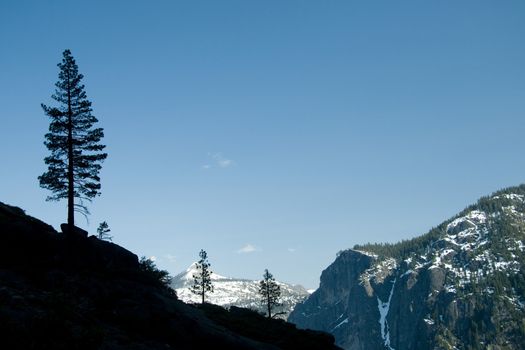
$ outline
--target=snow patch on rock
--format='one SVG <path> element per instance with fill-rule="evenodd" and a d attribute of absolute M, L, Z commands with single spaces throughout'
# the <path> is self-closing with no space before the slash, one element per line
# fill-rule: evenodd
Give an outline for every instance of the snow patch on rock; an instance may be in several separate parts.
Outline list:
<path fill-rule="evenodd" d="M 382 302 L 378 296 L 377 298 L 378 306 L 380 317 L 379 322 L 381 329 L 381 336 L 384 342 L 384 345 L 390 350 L 394 350 L 390 344 L 390 331 L 388 325 L 388 323 L 386 319 L 389 311 L 391 299 L 393 294 L 395 285 L 396 283 L 396 279 L 393 280 L 392 286 L 387 302 Z"/>

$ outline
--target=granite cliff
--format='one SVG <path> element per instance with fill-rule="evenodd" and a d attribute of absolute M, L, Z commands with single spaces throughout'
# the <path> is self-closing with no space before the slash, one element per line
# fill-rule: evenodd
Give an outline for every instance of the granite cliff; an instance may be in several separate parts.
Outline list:
<path fill-rule="evenodd" d="M 397 349 L 522 349 L 525 342 L 525 276 L 523 268 L 525 257 L 525 185 L 504 190 L 484 198 L 422 236 L 395 244 L 367 244 L 340 252 L 335 260 L 321 275 L 320 287 L 303 303 L 297 306 L 288 319 L 300 327 L 326 331 L 334 335 L 339 346 L 351 350 Z"/>

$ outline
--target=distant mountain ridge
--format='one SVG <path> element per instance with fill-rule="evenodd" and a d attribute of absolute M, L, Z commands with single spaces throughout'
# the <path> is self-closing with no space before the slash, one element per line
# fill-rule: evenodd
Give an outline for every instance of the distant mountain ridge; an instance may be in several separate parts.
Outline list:
<path fill-rule="evenodd" d="M 261 298 L 258 292 L 259 288 L 259 280 L 254 280 L 225 277 L 213 272 L 211 276 L 214 288 L 214 292 L 206 295 L 206 301 L 210 303 L 226 307 L 233 306 L 248 308 L 261 312 L 265 311 L 264 307 L 261 302 Z M 292 285 L 277 281 L 281 289 L 281 302 L 283 305 L 276 310 L 284 313 L 283 317 L 286 319 L 297 303 L 304 301 L 310 294 L 305 288 L 299 285 Z M 193 284 L 193 275 L 197 272 L 195 262 L 187 270 L 175 276 L 172 280 L 171 287 L 176 290 L 178 297 L 185 302 L 196 303 L 200 303 L 200 297 L 191 292 L 191 287 Z"/>
<path fill-rule="evenodd" d="M 446 221 L 422 236 L 395 244 L 373 244 L 359 245 L 339 253 L 335 261 L 322 273 L 320 287 L 304 303 L 297 305 L 288 320 L 300 327 L 326 331 L 334 335 L 339 346 L 351 350 L 388 349 L 523 349 L 525 342 L 525 274 L 523 269 L 525 258 L 525 185 L 503 190 L 482 198 L 453 218 Z"/>

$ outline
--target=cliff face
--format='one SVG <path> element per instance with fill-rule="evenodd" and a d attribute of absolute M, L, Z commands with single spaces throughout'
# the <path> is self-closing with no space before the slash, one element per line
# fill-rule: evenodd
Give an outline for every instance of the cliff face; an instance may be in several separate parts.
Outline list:
<path fill-rule="evenodd" d="M 424 319 L 430 308 L 423 302 L 432 290 L 442 288 L 444 273 L 439 269 L 426 270 L 418 276 L 407 274 L 400 276 L 396 272 L 394 260 L 386 260 L 383 264 L 375 265 L 377 259 L 359 251 L 348 250 L 341 253 L 333 264 L 322 273 L 320 287 L 305 303 L 298 305 L 289 320 L 304 328 L 323 330 L 332 333 L 340 346 L 346 349 L 383 349 L 387 348 L 412 349 L 423 349 L 430 348 L 430 331 Z"/>
<path fill-rule="evenodd" d="M 303 304 L 298 304 L 290 316 L 289 321 L 297 324 L 303 328 L 322 330 L 332 333 L 337 340 L 347 338 L 344 342 L 340 341 L 338 345 L 343 346 L 354 343 L 358 344 L 362 343 L 364 338 L 370 338 L 371 333 L 377 332 L 377 327 L 362 327 L 370 322 L 374 321 L 371 310 L 377 311 L 377 306 L 372 303 L 372 299 L 367 297 L 365 289 L 359 285 L 359 276 L 372 265 L 373 259 L 366 255 L 352 251 L 345 251 L 339 255 L 336 261 L 322 272 L 320 286 Z M 356 326 L 360 331 L 346 337 L 344 336 L 348 323 Z M 376 334 L 375 338 L 379 339 Z"/>
<path fill-rule="evenodd" d="M 393 245 L 387 244 L 360 246 L 339 253 L 335 261 L 322 273 L 320 287 L 303 303 L 297 306 L 288 319 L 300 327 L 326 331 L 334 334 L 337 344 L 346 349 L 464 349 L 522 349 L 525 342 L 525 279 L 523 267 L 525 244 L 525 187 L 521 186 L 502 191 L 484 199 L 419 238 Z"/>

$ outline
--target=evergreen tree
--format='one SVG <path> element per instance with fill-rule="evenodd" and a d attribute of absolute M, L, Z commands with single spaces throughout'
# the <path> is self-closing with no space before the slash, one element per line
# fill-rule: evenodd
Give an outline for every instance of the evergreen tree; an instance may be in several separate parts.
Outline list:
<path fill-rule="evenodd" d="M 196 264 L 197 273 L 193 274 L 194 283 L 191 290 L 195 294 L 200 295 L 202 299 L 202 305 L 205 301 L 205 296 L 207 292 L 213 292 L 213 285 L 211 280 L 211 276 L 212 272 L 210 269 L 211 264 L 209 263 L 206 251 L 201 249 L 199 254 L 200 260 Z"/>
<path fill-rule="evenodd" d="M 155 263 L 151 258 L 147 258 L 143 255 L 139 260 L 139 270 L 143 272 L 147 279 L 157 285 L 167 290 L 171 293 L 171 289 L 169 285 L 170 285 L 172 279 L 168 271 L 158 269 Z"/>
<path fill-rule="evenodd" d="M 113 238 L 109 233 L 111 231 L 109 228 L 109 226 L 106 221 L 104 221 L 100 223 L 98 228 L 97 229 L 98 238 L 101 240 L 105 240 L 112 241 L 112 237 Z"/>
<path fill-rule="evenodd" d="M 82 81 L 83 75 L 78 73 L 78 67 L 70 51 L 64 50 L 62 62 L 58 64 L 59 70 L 59 78 L 52 98 L 59 103 L 57 107 L 50 107 L 43 104 L 41 105 L 45 113 L 51 120 L 48 133 L 46 134 L 44 143 L 52 154 L 44 159 L 48 167 L 47 171 L 39 177 L 40 186 L 54 192 L 45 200 L 59 200 L 67 198 L 68 204 L 68 210 L 67 221 L 70 233 L 74 226 L 74 212 L 78 211 L 85 215 L 88 214 L 87 208 L 84 204 L 84 200 L 91 201 L 91 199 L 100 194 L 100 183 L 99 172 L 101 168 L 101 163 L 108 155 L 102 152 L 105 147 L 100 142 L 104 135 L 102 128 L 92 127 L 99 121 L 92 115 L 91 103 L 87 98 Z M 79 203 L 75 204 L 75 198 L 79 199 Z"/>
<path fill-rule="evenodd" d="M 262 303 L 267 307 L 268 318 L 271 318 L 279 314 L 274 314 L 272 317 L 272 311 L 276 307 L 280 305 L 279 300 L 281 293 L 280 287 L 276 282 L 272 274 L 266 269 L 263 275 L 263 280 L 260 281 L 259 292 L 262 298 Z"/>

